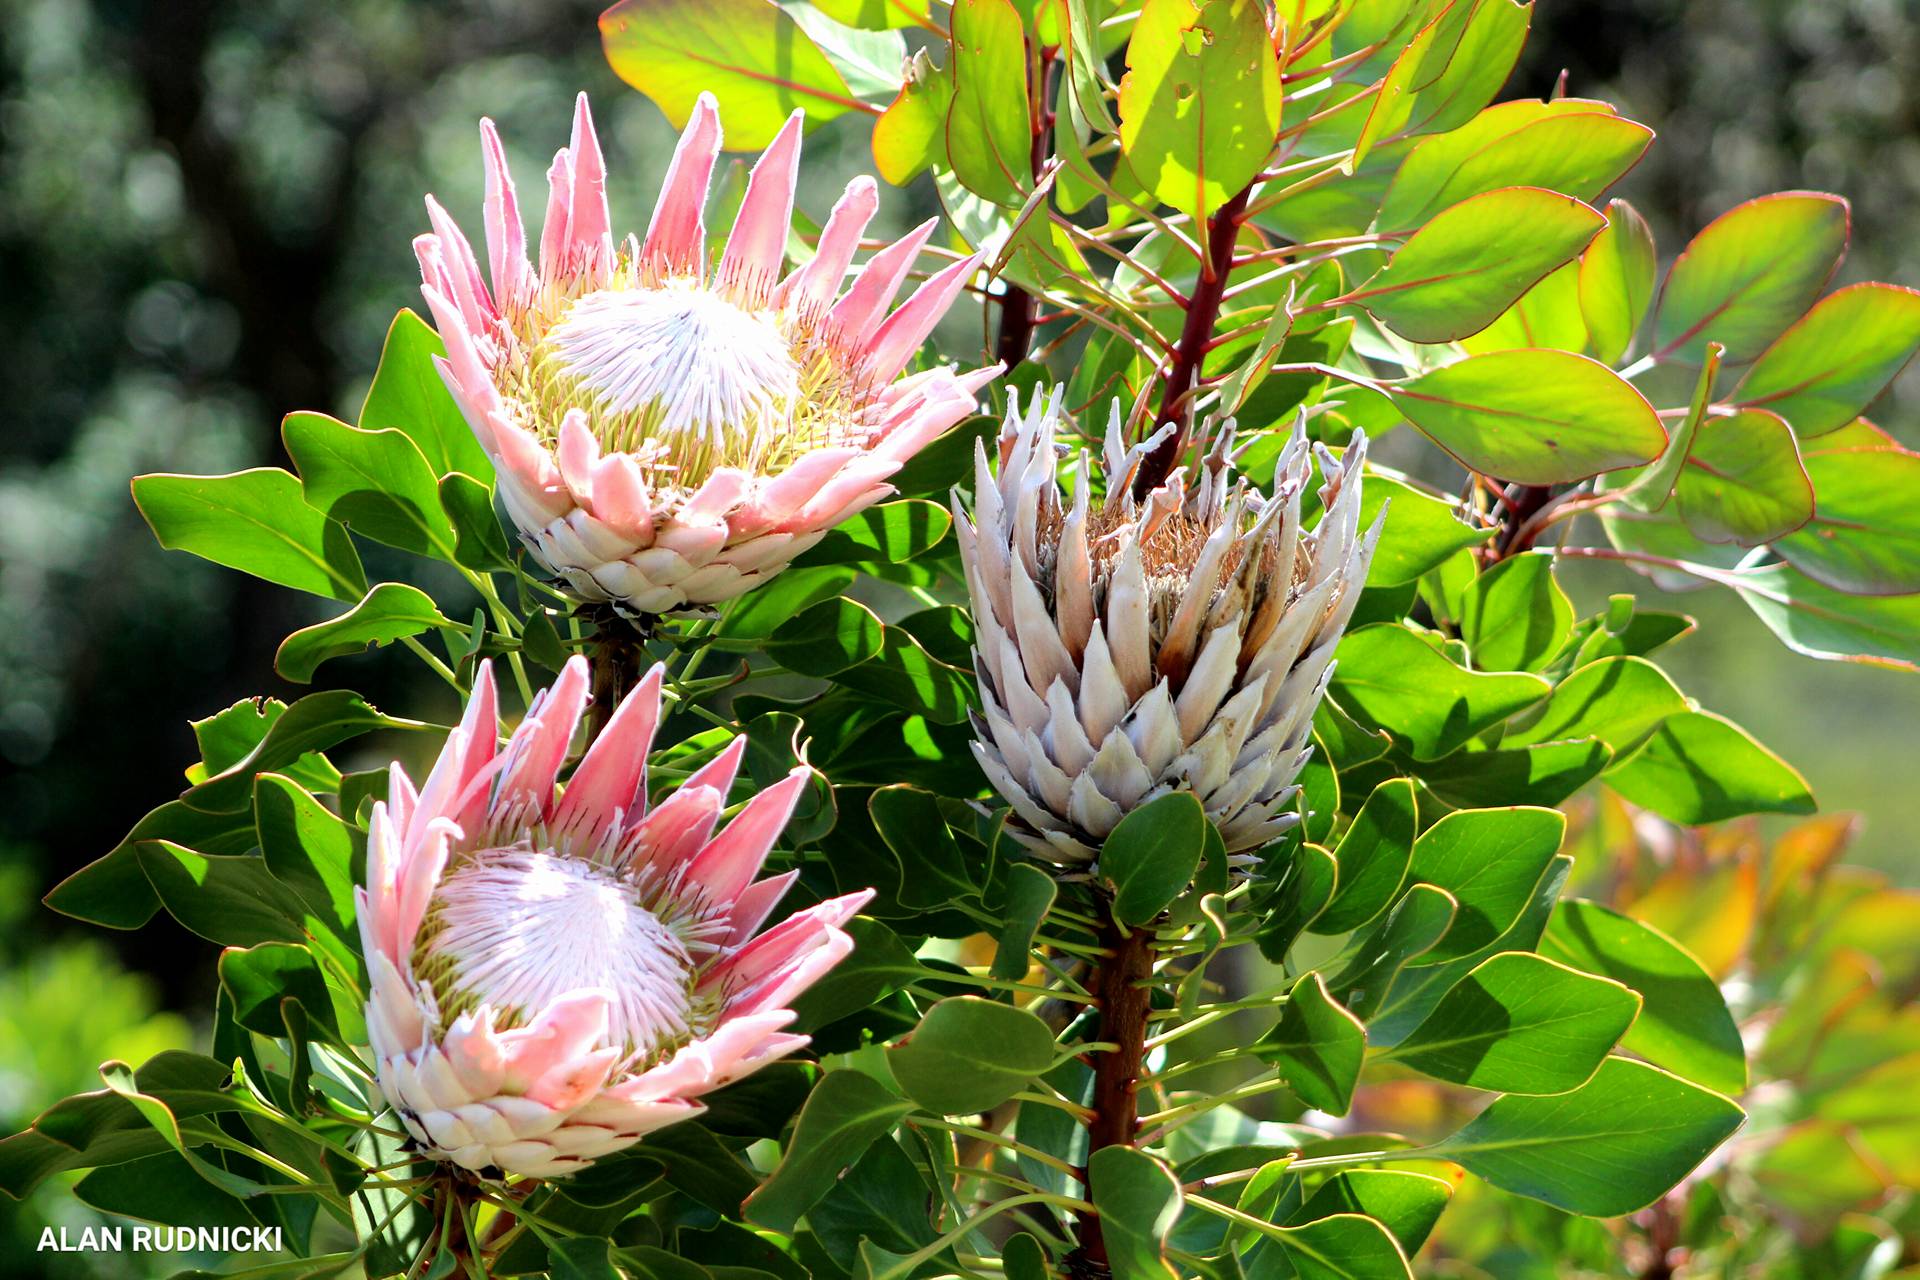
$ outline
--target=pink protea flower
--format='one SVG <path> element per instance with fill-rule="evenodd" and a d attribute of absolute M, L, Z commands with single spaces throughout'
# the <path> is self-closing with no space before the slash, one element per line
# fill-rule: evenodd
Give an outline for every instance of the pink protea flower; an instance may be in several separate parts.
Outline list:
<path fill-rule="evenodd" d="M 715 834 L 747 741 L 739 738 L 657 804 L 649 805 L 645 759 L 660 713 L 661 668 L 656 666 L 621 704 L 562 790 L 555 780 L 590 692 L 587 664 L 576 656 L 498 752 L 495 685 L 483 663 L 465 714 L 418 792 L 396 763 L 387 801 L 372 808 L 367 851 L 367 887 L 355 891 L 370 985 L 366 1016 L 380 1087 L 426 1153 L 485 1175 L 559 1176 L 630 1145 L 647 1132 L 703 1112 L 699 1097 L 807 1044 L 807 1037 L 785 1033 L 791 1001 L 849 953 L 853 943 L 840 927 L 871 898 L 870 890 L 829 900 L 758 932 L 798 873 L 754 879 L 807 781 L 804 767 L 753 797 Z"/>
<path fill-rule="evenodd" d="M 872 256 L 849 289 L 839 290 L 879 199 L 872 178 L 856 178 L 833 209 L 811 260 L 782 278 L 800 154 L 801 113 L 796 111 L 754 167 L 718 266 L 710 264 L 702 210 L 722 137 L 715 100 L 702 94 L 679 141 L 646 238 L 616 244 L 610 226 L 602 155 L 584 94 L 578 100 L 571 141 L 553 160 L 536 270 L 527 261 L 526 230 L 494 125 L 482 120 L 489 289 L 466 237 L 431 196 L 426 203 L 434 232 L 416 238 L 425 296 L 448 351 L 440 370 L 481 443 L 497 464 L 504 504 L 530 550 L 580 598 L 644 615 L 726 601 L 776 573 L 841 521 L 893 491 L 885 480 L 929 441 L 974 411 L 976 392 L 998 369 L 961 374 L 948 366 L 899 377 L 981 262 L 976 256 L 940 269 L 891 315 L 888 309 L 935 224 L 932 220 Z"/>

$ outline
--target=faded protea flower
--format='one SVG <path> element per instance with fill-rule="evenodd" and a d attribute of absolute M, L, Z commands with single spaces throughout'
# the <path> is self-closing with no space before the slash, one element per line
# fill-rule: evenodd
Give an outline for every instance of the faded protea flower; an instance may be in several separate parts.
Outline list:
<path fill-rule="evenodd" d="M 893 491 L 884 481 L 926 443 L 974 410 L 976 392 L 996 370 L 959 374 L 949 367 L 899 376 L 976 268 L 978 257 L 956 262 L 929 278 L 897 311 L 888 309 L 935 224 L 931 221 L 872 256 L 849 289 L 839 290 L 878 199 L 872 178 L 857 178 L 834 208 L 809 262 L 782 278 L 800 153 L 801 114 L 797 111 L 754 167 L 718 266 L 710 264 L 702 210 L 722 136 L 714 100 L 703 94 L 679 142 L 646 238 L 617 244 L 610 229 L 603 161 L 584 94 L 577 105 L 571 142 L 554 159 L 536 272 L 527 262 L 526 233 L 500 141 L 490 121 L 482 121 L 489 288 L 465 237 L 432 197 L 426 201 L 434 232 L 416 238 L 425 295 L 448 351 L 441 371 L 481 443 L 496 462 L 506 508 L 531 551 L 581 599 L 644 615 L 725 601 L 778 572 L 834 525 Z"/>
<path fill-rule="evenodd" d="M 1229 854 L 1256 850 L 1292 824 L 1293 781 L 1308 756 L 1311 719 L 1331 673 L 1333 651 L 1359 596 L 1378 529 L 1358 535 L 1363 434 L 1337 459 L 1318 445 L 1325 513 L 1312 531 L 1303 530 L 1301 504 L 1311 466 L 1306 440 L 1296 431 L 1276 469 L 1276 494 L 1267 499 L 1230 473 L 1231 423 L 1216 433 L 1192 478 L 1183 466 L 1139 502 L 1132 481 L 1141 462 L 1173 427 L 1128 450 L 1116 405 L 1103 449 L 1104 497 L 1090 493 L 1090 466 L 1083 452 L 1070 501 L 1056 486 L 1058 393 L 1044 405 L 1037 393 L 1024 416 L 1012 405 L 999 440 L 999 476 L 990 475 L 984 446 L 977 452 L 973 519 L 955 498 L 954 510 L 976 625 L 975 661 L 984 713 L 975 715 L 975 757 L 1017 817 L 1008 829 L 1042 856 L 1064 864 L 1086 864 L 1126 812 L 1172 790 L 1192 790 L 1221 829 Z"/>
<path fill-rule="evenodd" d="M 466 711 L 421 790 L 395 764 L 388 799 L 371 810 L 366 888 L 355 891 L 371 990 L 365 1014 L 382 1091 L 427 1154 L 480 1173 L 555 1177 L 627 1146 L 651 1130 L 700 1114 L 700 1096 L 806 1044 L 807 1037 L 784 1033 L 793 999 L 851 951 L 843 925 L 872 895 L 864 891 L 824 902 L 757 933 L 798 873 L 754 880 L 807 779 L 803 768 L 756 795 L 715 835 L 746 741 L 739 738 L 657 804 L 649 804 L 645 758 L 659 717 L 661 669 L 656 666 L 623 702 L 561 791 L 555 779 L 588 696 L 588 666 L 576 656 L 497 753 L 496 698 L 490 672 L 483 664 Z"/>

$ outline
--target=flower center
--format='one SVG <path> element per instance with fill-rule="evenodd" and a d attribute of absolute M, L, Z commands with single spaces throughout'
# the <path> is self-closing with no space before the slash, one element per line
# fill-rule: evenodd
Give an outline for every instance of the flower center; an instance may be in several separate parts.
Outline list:
<path fill-rule="evenodd" d="M 698 1017 L 691 992 L 696 964 L 685 938 L 640 904 L 639 890 L 631 880 L 581 859 L 520 848 L 485 850 L 470 856 L 438 886 L 416 958 L 416 968 L 433 982 L 446 1020 L 478 1002 L 491 1005 L 515 1025 L 529 1020 L 560 997 L 583 989 L 602 988 L 612 995 L 607 1042 L 649 1058 L 690 1034 Z"/>
<path fill-rule="evenodd" d="M 607 418 L 638 416 L 649 420 L 656 434 L 686 436 L 722 450 L 744 433 L 786 423 L 799 396 L 801 377 L 788 338 L 770 312 L 747 310 L 708 288 L 670 285 L 603 291 L 581 298 L 544 337 L 558 362 Z"/>

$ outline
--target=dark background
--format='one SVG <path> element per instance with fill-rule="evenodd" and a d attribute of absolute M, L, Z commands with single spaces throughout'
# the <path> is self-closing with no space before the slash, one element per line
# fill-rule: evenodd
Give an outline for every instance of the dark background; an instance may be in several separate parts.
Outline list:
<path fill-rule="evenodd" d="M 419 197 L 429 189 L 475 227 L 481 186 L 475 119 L 492 114 L 507 136 L 530 220 L 538 216 L 546 158 L 564 141 L 572 93 L 593 93 L 612 171 L 616 224 L 642 227 L 673 138 L 656 109 L 615 79 L 600 55 L 593 3 L 553 0 L 400 3 L 396 0 L 0 0 L 0 554 L 0 1123 L 11 1129 L 40 1101 L 87 1085 L 95 1062 L 190 1034 L 165 1008 L 201 1009 L 211 950 L 165 922 L 109 942 L 137 973 L 123 976 L 99 933 L 64 924 L 36 901 L 52 882 L 108 849 L 143 812 L 176 794 L 193 751 L 188 722 L 262 690 L 297 697 L 270 669 L 277 641 L 325 607 L 156 547 L 127 496 L 130 475 L 157 470 L 216 472 L 281 462 L 278 419 L 299 407 L 353 416 L 394 310 L 419 303 L 410 239 L 427 226 Z M 1621 187 L 1653 221 L 1665 259 L 1702 223 L 1745 197 L 1791 186 L 1839 190 L 1854 202 L 1854 249 L 1842 277 L 1920 281 L 1920 8 L 1908 0 L 1542 0 L 1509 96 L 1547 94 L 1564 68 L 1572 95 L 1603 97 L 1660 131 L 1654 150 Z M 1805 771 L 1827 804 L 1866 813 L 1862 856 L 1913 880 L 1907 834 L 1920 819 L 1913 781 L 1920 680 L 1882 671 L 1815 664 L 1785 653 L 1730 601 L 1706 595 L 1683 602 L 1711 624 L 1674 654 L 1683 687 L 1748 725 Z M 868 167 L 863 124 L 847 119 L 815 134 L 800 203 L 818 217 L 850 175 Z M 336 668 L 401 714 L 441 713 L 401 661 L 384 655 Z M 1920 395 L 1895 396 L 1878 417 L 1910 443 L 1920 442 Z M 902 228 L 933 210 L 926 184 L 888 197 L 887 219 Z M 1580 579 L 1589 594 L 1618 583 Z"/>

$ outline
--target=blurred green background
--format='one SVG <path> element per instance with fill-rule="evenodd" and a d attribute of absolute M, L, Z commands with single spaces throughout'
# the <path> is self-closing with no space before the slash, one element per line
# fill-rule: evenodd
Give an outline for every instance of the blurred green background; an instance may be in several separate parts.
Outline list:
<path fill-rule="evenodd" d="M 600 56 L 593 3 L 574 0 L 0 0 L 0 378 L 8 427 L 0 436 L 0 1126 L 18 1128 L 47 1100 L 91 1085 L 95 1063 L 189 1041 L 209 993 L 212 949 L 164 922 L 120 938 L 69 928 L 37 904 L 48 885 L 111 847 L 139 815 L 177 792 L 193 747 L 188 722 L 260 691 L 294 695 L 270 670 L 277 640 L 311 618 L 293 595 L 157 548 L 131 505 L 127 478 L 152 470 L 223 471 L 281 461 L 277 422 L 289 409 L 318 407 L 352 417 L 395 308 L 419 305 L 411 238 L 425 229 L 424 191 L 475 226 L 481 182 L 475 119 L 491 114 L 507 136 L 524 199 L 538 209 L 546 159 L 564 139 L 572 93 L 592 92 L 611 164 L 616 223 L 643 227 L 674 136 L 655 108 L 616 80 Z M 1542 0 L 1509 96 L 1548 94 L 1564 70 L 1569 94 L 1607 98 L 1660 132 L 1654 151 L 1620 187 L 1650 218 L 1669 259 L 1689 232 L 1748 195 L 1797 186 L 1837 190 L 1854 201 L 1854 246 L 1841 277 L 1920 284 L 1920 5 L 1906 0 Z M 1855 855 L 1915 883 L 1910 833 L 1920 826 L 1920 676 L 1810 662 L 1787 653 L 1729 597 L 1704 593 L 1658 604 L 1695 613 L 1704 625 L 1670 656 L 1683 688 L 1751 728 L 1805 771 L 1826 807 L 1861 811 L 1867 827 Z M 850 175 L 868 168 L 864 123 L 847 118 L 811 138 L 800 204 L 817 218 Z M 0 1274 L 93 1275 L 84 1256 L 33 1256 L 27 1227 L 85 1211 L 58 1195 L 23 1210 L 0 1203 Z M 378 656 L 337 667 L 372 697 L 410 715 L 444 712 Z M 1920 376 L 1910 373 L 1873 415 L 1909 444 L 1920 444 Z M 1603 566 L 1572 565 L 1567 578 L 1586 604 L 1636 582 Z M 927 185 L 890 195 L 883 217 L 899 230 L 936 210 Z"/>

